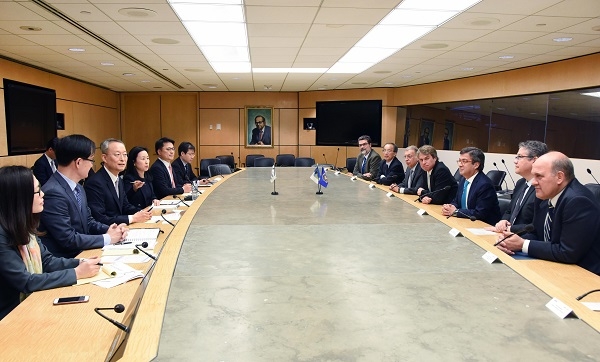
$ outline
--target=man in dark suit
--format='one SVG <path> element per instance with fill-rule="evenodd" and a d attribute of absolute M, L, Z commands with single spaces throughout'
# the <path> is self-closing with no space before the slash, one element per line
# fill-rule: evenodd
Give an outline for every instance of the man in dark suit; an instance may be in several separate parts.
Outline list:
<path fill-rule="evenodd" d="M 188 142 L 183 142 L 178 146 L 178 151 L 179 157 L 171 163 L 176 184 L 182 185 L 186 183 L 190 183 L 198 180 L 198 178 L 192 169 L 192 163 L 195 157 L 195 147 L 192 143 Z M 207 184 L 208 180 L 204 179 L 200 179 L 200 183 Z"/>
<path fill-rule="evenodd" d="M 450 203 L 456 195 L 457 189 L 457 183 L 453 175 L 445 164 L 438 159 L 436 150 L 433 146 L 425 145 L 420 147 L 418 153 L 419 163 L 422 169 L 425 173 L 425 182 L 423 186 L 418 188 L 417 193 L 421 202 L 425 204 L 440 204 Z M 444 189 L 450 187 L 446 190 Z"/>
<path fill-rule="evenodd" d="M 483 173 L 485 158 L 484 153 L 479 149 L 475 147 L 467 147 L 462 149 L 458 160 L 459 172 L 463 177 L 458 186 L 457 194 L 452 203 L 442 205 L 442 214 L 446 216 L 467 217 L 474 217 L 491 225 L 495 225 L 500 219 L 500 211 L 497 197 L 494 186 L 489 178 Z"/>
<path fill-rule="evenodd" d="M 533 210 L 535 198 L 535 189 L 531 184 L 533 179 L 532 168 L 533 164 L 539 157 L 548 152 L 547 144 L 539 141 L 530 140 L 519 143 L 519 148 L 514 160 L 515 169 L 515 173 L 523 177 L 518 180 L 513 191 L 509 209 L 502 215 L 502 219 L 490 230 L 498 232 L 509 231 L 511 226 L 519 225 L 519 228 L 524 225 L 531 224 L 533 219 Z"/>
<path fill-rule="evenodd" d="M 32 169 L 33 173 L 40 183 L 43 186 L 57 169 L 55 159 L 56 159 L 55 152 L 56 145 L 58 138 L 55 137 L 47 142 L 45 153 L 40 156 L 35 162 Z"/>
<path fill-rule="evenodd" d="M 271 145 L 271 127 L 266 125 L 266 121 L 265 117 L 261 115 L 257 115 L 254 120 L 255 122 L 256 128 L 253 129 L 250 144 L 253 145 Z"/>
<path fill-rule="evenodd" d="M 550 152 L 537 159 L 532 168 L 534 177 L 532 183 L 537 197 L 534 206 L 533 232 L 522 237 L 514 235 L 499 244 L 498 248 L 511 255 L 516 251 L 521 251 L 535 258 L 570 264 L 576 264 L 596 274 L 600 274 L 600 207 L 594 198 L 593 194 L 575 178 L 573 164 L 564 154 L 557 152 Z M 510 232 L 504 232 L 502 237 L 509 236 Z"/>
<path fill-rule="evenodd" d="M 187 182 L 177 184 L 176 182 L 171 163 L 173 161 L 175 148 L 174 147 L 174 140 L 166 137 L 163 137 L 155 142 L 155 150 L 159 158 L 152 164 L 149 171 L 152 176 L 152 182 L 155 194 L 158 199 L 162 199 L 166 196 L 173 195 L 177 195 L 191 192 L 192 188 L 191 183 Z"/>
<path fill-rule="evenodd" d="M 94 162 L 95 143 L 83 135 L 70 135 L 59 140 L 55 151 L 58 169 L 42 188 L 44 195 L 44 209 L 40 215 L 40 225 L 39 230 L 44 233 L 40 238 L 54 256 L 69 257 L 74 257 L 85 249 L 93 249 L 116 243 L 124 238 L 127 232 L 126 226 L 117 224 L 107 225 L 94 220 L 88 205 L 85 190 L 77 183 L 87 175 Z"/>
<path fill-rule="evenodd" d="M 122 141 L 112 138 L 110 138 L 102 142 L 100 148 L 102 153 L 103 167 L 86 181 L 84 186 L 86 191 L 89 206 L 95 220 L 105 224 L 129 224 L 137 222 L 144 222 L 148 220 L 152 217 L 152 212 L 141 209 L 129 203 L 124 189 L 123 179 L 119 177 L 120 173 L 125 170 L 127 161 L 127 151 Z"/>
<path fill-rule="evenodd" d="M 380 166 L 380 177 L 376 180 L 378 184 L 389 185 L 393 183 L 398 183 L 403 181 L 405 175 L 402 163 L 396 158 L 398 146 L 393 143 L 386 143 L 383 148 L 383 159 Z"/>
<path fill-rule="evenodd" d="M 419 164 L 417 155 L 418 149 L 415 145 L 409 145 L 404 152 L 404 158 L 407 166 L 404 180 L 399 184 L 394 184 L 390 185 L 390 190 L 403 194 L 416 195 L 418 190 L 421 185 L 424 185 L 426 181 L 424 172 Z"/>
<path fill-rule="evenodd" d="M 369 181 L 378 179 L 380 170 L 381 158 L 379 154 L 373 150 L 371 146 L 372 141 L 369 135 L 364 135 L 359 137 L 358 142 L 360 153 L 357 158 L 357 162 L 351 175 L 357 176 L 359 178 Z"/>

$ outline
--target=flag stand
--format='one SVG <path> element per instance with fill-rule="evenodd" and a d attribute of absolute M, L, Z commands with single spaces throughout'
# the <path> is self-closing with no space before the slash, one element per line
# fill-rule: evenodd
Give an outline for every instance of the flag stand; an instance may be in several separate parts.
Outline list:
<path fill-rule="evenodd" d="M 273 183 L 273 190 L 271 193 L 271 195 L 278 195 L 278 193 L 276 190 L 276 176 L 275 165 L 272 166 L 271 177 L 271 183 Z"/>
<path fill-rule="evenodd" d="M 321 186 L 322 185 L 318 184 L 318 191 L 315 193 L 318 195 L 322 195 L 323 193 L 321 190 Z"/>
<path fill-rule="evenodd" d="M 273 192 L 272 190 L 271 195 L 278 195 L 278 193 L 275 188 L 276 187 L 275 183 L 276 183 L 275 179 L 273 182 Z"/>

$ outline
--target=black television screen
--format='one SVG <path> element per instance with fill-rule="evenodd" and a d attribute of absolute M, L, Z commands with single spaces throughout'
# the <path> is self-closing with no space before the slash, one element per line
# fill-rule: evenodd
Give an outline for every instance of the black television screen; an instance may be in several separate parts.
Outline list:
<path fill-rule="evenodd" d="M 14 155 L 31 154 L 44 152 L 48 141 L 57 135 L 56 128 L 56 94 L 55 90 L 4 79 L 4 92 L 8 155 Z"/>
<path fill-rule="evenodd" d="M 382 112 L 382 100 L 362 100 L 360 101 L 328 101 L 316 103 L 316 116 L 318 124 L 316 131 L 316 145 L 337 146 L 344 146 L 357 145 L 358 139 L 361 135 L 368 135 L 371 137 L 373 146 L 381 146 Z"/>

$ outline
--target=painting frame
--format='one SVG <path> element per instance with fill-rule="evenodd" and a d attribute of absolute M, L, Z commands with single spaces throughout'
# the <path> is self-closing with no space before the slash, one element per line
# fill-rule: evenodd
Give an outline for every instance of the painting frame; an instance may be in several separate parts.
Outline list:
<path fill-rule="evenodd" d="M 274 148 L 273 136 L 274 132 L 273 112 L 274 108 L 273 106 L 245 106 L 245 148 Z M 262 136 L 259 132 L 259 126 L 260 120 L 256 117 L 262 117 L 264 121 L 263 132 Z"/>
<path fill-rule="evenodd" d="M 424 145 L 432 145 L 432 139 L 434 132 L 435 121 L 422 118 L 420 123 L 419 134 L 418 140 L 417 147 L 420 147 Z"/>
<path fill-rule="evenodd" d="M 455 122 L 446 120 L 445 123 L 442 148 L 444 150 L 451 150 L 453 149 L 454 141 L 454 123 Z M 446 140 L 446 137 L 446 130 L 448 130 L 448 136 Z"/>

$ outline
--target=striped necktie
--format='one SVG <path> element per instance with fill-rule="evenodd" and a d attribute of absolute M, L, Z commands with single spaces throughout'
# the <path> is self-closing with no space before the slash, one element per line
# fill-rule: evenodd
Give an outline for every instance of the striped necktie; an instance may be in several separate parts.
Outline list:
<path fill-rule="evenodd" d="M 552 223 L 554 216 L 554 206 L 548 200 L 548 210 L 544 223 L 544 241 L 549 242 L 550 242 L 551 238 L 551 231 Z"/>

